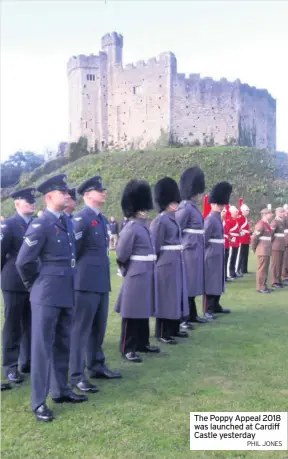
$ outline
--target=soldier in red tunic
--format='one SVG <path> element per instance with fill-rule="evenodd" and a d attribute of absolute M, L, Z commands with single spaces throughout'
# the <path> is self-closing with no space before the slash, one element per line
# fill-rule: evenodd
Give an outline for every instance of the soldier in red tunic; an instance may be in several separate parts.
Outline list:
<path fill-rule="evenodd" d="M 232 217 L 226 220 L 225 229 L 227 232 L 229 240 L 229 256 L 227 266 L 227 275 L 228 279 L 233 279 L 242 276 L 236 273 L 236 264 L 238 253 L 240 242 L 240 232 L 239 225 L 237 217 L 238 217 L 238 209 L 234 206 L 230 206 L 229 210 Z"/>
<path fill-rule="evenodd" d="M 238 222 L 240 230 L 240 244 L 239 249 L 236 266 L 236 274 L 248 274 L 248 267 L 249 247 L 251 239 L 250 232 L 250 227 L 248 217 L 250 210 L 246 203 L 241 205 L 238 217 Z"/>

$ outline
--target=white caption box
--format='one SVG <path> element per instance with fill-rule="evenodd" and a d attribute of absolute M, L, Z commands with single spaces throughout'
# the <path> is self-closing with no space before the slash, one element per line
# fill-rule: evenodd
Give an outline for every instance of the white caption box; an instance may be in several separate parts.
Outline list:
<path fill-rule="evenodd" d="M 261 451 L 270 450 L 287 450 L 288 424 L 288 412 L 190 412 L 190 450 L 238 451 L 245 450 L 257 450 Z"/>

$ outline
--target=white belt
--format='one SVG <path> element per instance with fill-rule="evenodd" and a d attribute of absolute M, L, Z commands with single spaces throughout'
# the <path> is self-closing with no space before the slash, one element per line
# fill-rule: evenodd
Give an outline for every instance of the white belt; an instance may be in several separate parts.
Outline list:
<path fill-rule="evenodd" d="M 258 240 L 271 241 L 271 237 L 266 236 L 262 236 L 258 238 L 260 239 Z"/>
<path fill-rule="evenodd" d="M 148 254 L 150 255 L 131 255 L 130 260 L 139 261 L 155 261 L 157 260 L 157 256 L 153 254 Z"/>
<path fill-rule="evenodd" d="M 242 230 L 241 229 L 242 233 L 248 234 L 251 232 L 247 230 Z"/>
<path fill-rule="evenodd" d="M 186 228 L 188 229 L 184 229 L 183 232 L 184 233 L 199 234 L 204 234 L 205 232 L 204 228 L 203 230 L 194 229 Z"/>
<path fill-rule="evenodd" d="M 163 245 L 165 246 L 161 246 L 160 249 L 162 251 L 167 251 L 182 250 L 184 249 L 183 245 Z"/>
<path fill-rule="evenodd" d="M 284 233 L 275 233 L 274 236 L 280 238 L 284 238 L 285 237 Z"/>
<path fill-rule="evenodd" d="M 230 236 L 237 237 L 239 236 L 239 233 L 230 233 Z"/>
<path fill-rule="evenodd" d="M 212 238 L 207 241 L 210 242 L 218 244 L 223 244 L 225 241 L 225 239 L 216 239 Z"/>
<path fill-rule="evenodd" d="M 284 232 L 286 235 L 288 233 L 288 229 L 285 229 Z"/>

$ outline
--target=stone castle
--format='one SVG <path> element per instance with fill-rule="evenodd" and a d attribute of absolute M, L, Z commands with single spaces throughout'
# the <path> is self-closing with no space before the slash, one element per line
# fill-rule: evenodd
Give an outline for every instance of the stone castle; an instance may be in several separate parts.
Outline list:
<path fill-rule="evenodd" d="M 67 68 L 69 83 L 69 142 L 76 142 L 80 136 L 86 137 L 90 148 L 99 150 L 110 149 L 140 149 L 154 145 L 182 144 L 187 145 L 234 145 L 253 146 L 276 150 L 276 102 L 266 90 L 260 90 L 238 81 L 230 82 L 224 78 L 217 82 L 210 78 L 201 78 L 199 74 L 190 74 L 188 78 L 183 74 L 177 72 L 177 61 L 175 55 L 170 52 L 161 53 L 159 57 L 122 66 L 123 36 L 114 32 L 104 36 L 101 41 L 102 51 L 97 55 L 82 55 L 70 57 Z"/>

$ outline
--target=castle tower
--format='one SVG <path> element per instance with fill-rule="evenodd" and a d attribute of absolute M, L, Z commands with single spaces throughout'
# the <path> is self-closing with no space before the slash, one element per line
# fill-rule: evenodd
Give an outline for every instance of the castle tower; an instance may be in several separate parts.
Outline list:
<path fill-rule="evenodd" d="M 116 66 L 120 66 L 122 69 L 122 60 L 123 40 L 123 36 L 114 32 L 110 33 L 112 34 L 107 34 L 102 37 L 101 42 L 102 51 L 107 54 L 107 63 L 109 68 Z"/>
<path fill-rule="evenodd" d="M 105 53 L 100 53 L 99 56 L 93 55 L 88 56 L 82 55 L 72 57 L 69 61 L 67 66 L 67 70 L 69 85 L 69 142 L 77 142 L 80 136 L 86 136 L 89 148 L 93 149 L 97 148 L 101 150 L 104 148 L 107 142 L 107 110 L 106 106 L 107 84 L 107 57 Z"/>
<path fill-rule="evenodd" d="M 115 91 L 120 72 L 123 70 L 122 61 L 123 40 L 123 36 L 114 32 L 106 34 L 102 37 L 101 42 L 102 51 L 107 57 L 107 137 L 108 145 L 114 144 L 115 146 L 117 141 L 119 132 L 119 118 L 118 114 L 119 108 Z"/>

